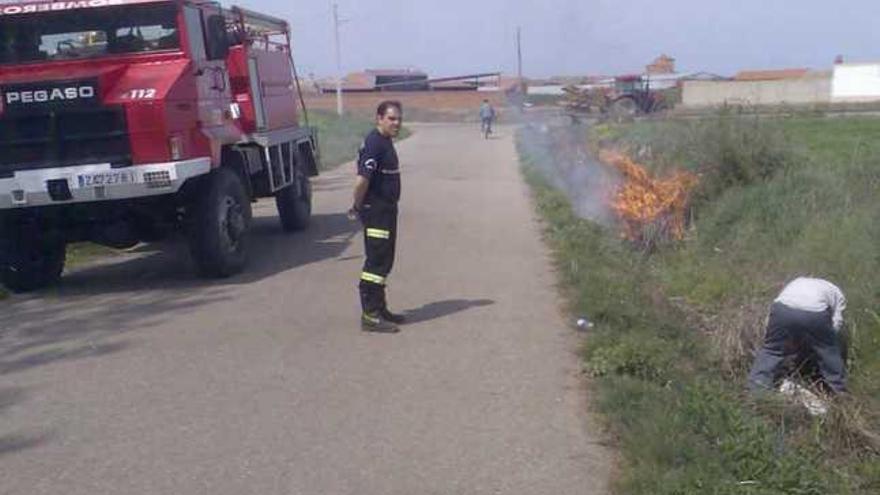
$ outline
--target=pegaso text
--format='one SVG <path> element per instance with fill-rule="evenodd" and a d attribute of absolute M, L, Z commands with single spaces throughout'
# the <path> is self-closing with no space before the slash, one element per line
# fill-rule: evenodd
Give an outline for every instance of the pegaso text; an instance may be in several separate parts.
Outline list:
<path fill-rule="evenodd" d="M 5 93 L 5 100 L 6 104 L 12 104 L 43 103 L 59 101 L 66 101 L 82 99 L 90 99 L 95 97 L 95 88 L 91 86 L 59 88 L 41 90 L 21 91 L 10 91 Z"/>
<path fill-rule="evenodd" d="M 81 0 L 77 1 L 64 1 L 44 3 L 13 5 L 0 6 L 0 15 L 14 15 L 79 9 L 88 8 L 97 8 L 124 4 L 123 0 Z"/>

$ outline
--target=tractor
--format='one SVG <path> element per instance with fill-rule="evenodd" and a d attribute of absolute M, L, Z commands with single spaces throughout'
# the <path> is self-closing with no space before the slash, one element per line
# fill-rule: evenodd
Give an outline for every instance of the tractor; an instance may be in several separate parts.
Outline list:
<path fill-rule="evenodd" d="M 634 117 L 638 115 L 650 114 L 668 108 L 667 101 L 663 93 L 651 89 L 649 79 L 640 75 L 615 76 L 613 83 L 608 85 L 598 85 L 586 88 L 572 85 L 564 88 L 565 96 L 562 102 L 565 114 L 569 116 L 575 124 L 580 122 L 581 118 L 591 115 L 598 115 L 620 120 Z"/>
<path fill-rule="evenodd" d="M 619 118 L 633 117 L 637 115 L 649 114 L 663 110 L 667 108 L 667 101 L 662 93 L 651 89 L 649 79 L 640 75 L 616 76 L 614 83 L 614 89 L 611 96 L 609 110 L 612 115 Z"/>

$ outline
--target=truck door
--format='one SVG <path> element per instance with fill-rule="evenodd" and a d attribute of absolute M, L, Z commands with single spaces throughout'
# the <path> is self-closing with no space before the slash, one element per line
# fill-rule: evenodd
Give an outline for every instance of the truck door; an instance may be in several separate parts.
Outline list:
<path fill-rule="evenodd" d="M 226 60 L 229 49 L 224 17 L 218 6 L 210 5 L 201 8 L 187 5 L 183 9 L 189 41 L 189 47 L 196 83 L 198 113 L 202 131 L 211 139 L 213 157 L 215 165 L 219 164 L 220 146 L 226 142 L 235 141 L 235 128 L 230 118 L 231 93 Z"/>

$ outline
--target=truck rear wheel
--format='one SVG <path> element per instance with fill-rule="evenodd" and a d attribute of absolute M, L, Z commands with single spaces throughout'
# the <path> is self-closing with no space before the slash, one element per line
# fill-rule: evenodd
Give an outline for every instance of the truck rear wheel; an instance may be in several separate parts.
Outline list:
<path fill-rule="evenodd" d="M 192 205 L 193 213 L 189 221 L 189 242 L 191 254 L 198 273 L 203 276 L 215 278 L 228 277 L 243 270 L 247 257 L 247 236 L 252 215 L 250 202 L 241 179 L 233 170 L 223 167 L 213 171 Z"/>
<path fill-rule="evenodd" d="M 28 292 L 40 289 L 53 284 L 59 280 L 63 271 L 66 253 L 66 244 L 60 240 L 41 240 L 37 241 L 15 240 L 10 239 L 0 244 L 0 279 L 3 285 L 14 292 Z"/>
<path fill-rule="evenodd" d="M 308 226 L 310 221 L 312 207 L 311 202 L 312 196 L 310 180 L 306 176 L 301 176 L 298 181 L 299 187 L 296 182 L 292 185 L 276 192 L 275 198 L 276 204 L 283 229 L 288 232 L 305 230 Z"/>

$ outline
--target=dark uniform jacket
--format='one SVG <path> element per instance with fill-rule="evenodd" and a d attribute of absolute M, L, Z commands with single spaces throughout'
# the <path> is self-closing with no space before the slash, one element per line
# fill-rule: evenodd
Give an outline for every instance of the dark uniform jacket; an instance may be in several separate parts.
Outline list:
<path fill-rule="evenodd" d="M 357 174 L 369 180 L 369 187 L 364 201 L 367 205 L 378 203 L 389 205 L 396 205 L 400 198 L 401 188 L 400 172 L 398 157 L 391 138 L 383 136 L 378 130 L 374 129 L 367 136 L 360 150 L 357 163 Z"/>

